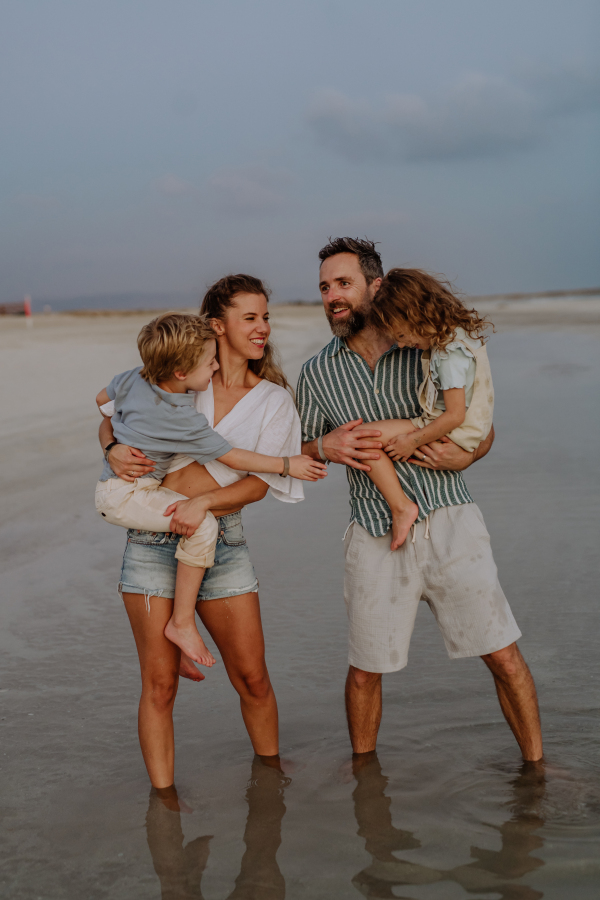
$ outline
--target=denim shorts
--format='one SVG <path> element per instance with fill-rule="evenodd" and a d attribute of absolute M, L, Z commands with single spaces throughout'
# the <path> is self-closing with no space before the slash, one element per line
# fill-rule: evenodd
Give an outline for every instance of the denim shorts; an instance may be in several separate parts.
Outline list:
<path fill-rule="evenodd" d="M 158 533 L 129 529 L 119 587 L 120 593 L 142 594 L 146 597 L 158 596 L 174 598 L 177 563 L 175 553 L 180 536 L 169 533 Z M 202 601 L 235 596 L 258 591 L 258 584 L 243 531 L 241 511 L 217 519 L 218 529 L 214 567 L 207 569 L 197 598 Z"/>

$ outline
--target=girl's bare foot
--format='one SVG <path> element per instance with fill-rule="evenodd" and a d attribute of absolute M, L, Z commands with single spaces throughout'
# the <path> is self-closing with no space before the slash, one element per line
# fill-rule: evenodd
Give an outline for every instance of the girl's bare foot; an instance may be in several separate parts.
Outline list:
<path fill-rule="evenodd" d="M 418 507 L 415 503 L 410 503 L 401 509 L 392 512 L 392 535 L 391 550 L 393 551 L 399 548 L 405 541 L 409 533 L 411 527 L 418 517 L 419 512 Z"/>
<path fill-rule="evenodd" d="M 199 671 L 189 657 L 182 652 L 180 661 L 179 676 L 182 677 L 187 678 L 193 681 L 198 682 L 205 680 L 204 674 Z"/>
<path fill-rule="evenodd" d="M 165 637 L 180 648 L 184 654 L 188 656 L 191 660 L 200 664 L 210 667 L 215 664 L 215 659 L 206 646 L 202 638 L 196 628 L 194 622 L 179 626 L 175 625 L 172 617 L 167 624 L 164 631 Z"/>

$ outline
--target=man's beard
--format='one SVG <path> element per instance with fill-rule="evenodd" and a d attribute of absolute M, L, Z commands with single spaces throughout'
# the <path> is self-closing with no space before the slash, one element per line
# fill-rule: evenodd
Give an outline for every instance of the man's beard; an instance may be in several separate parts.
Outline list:
<path fill-rule="evenodd" d="M 348 315 L 342 321 L 337 321 L 329 309 L 326 309 L 326 316 L 330 325 L 331 330 L 334 336 L 345 339 L 354 337 L 366 327 L 367 323 L 367 311 L 359 308 L 350 310 Z"/>

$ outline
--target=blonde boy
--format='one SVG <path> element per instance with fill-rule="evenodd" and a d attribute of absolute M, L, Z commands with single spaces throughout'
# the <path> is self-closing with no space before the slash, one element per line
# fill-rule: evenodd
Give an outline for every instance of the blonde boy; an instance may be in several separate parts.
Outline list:
<path fill-rule="evenodd" d="M 159 532 L 169 532 L 173 510 L 166 516 L 166 510 L 185 496 L 163 487 L 161 483 L 175 454 L 182 453 L 201 464 L 217 459 L 229 466 L 243 471 L 268 472 L 315 481 L 325 474 L 325 467 L 304 456 L 288 458 L 272 457 L 231 447 L 195 408 L 193 392 L 206 390 L 217 367 L 215 334 L 202 316 L 167 313 L 155 319 L 143 328 L 138 337 L 138 348 L 144 366 L 117 375 L 95 398 L 102 412 L 111 414 L 115 441 L 136 447 L 155 463 L 155 471 L 130 483 L 118 477 L 106 460 L 111 443 L 105 450 L 105 466 L 96 488 L 96 509 L 109 522 L 123 527 Z M 173 614 L 165 630 L 165 635 L 192 659 L 203 665 L 212 666 L 215 661 L 198 632 L 195 623 L 195 604 L 205 569 L 213 566 L 217 531 L 216 518 L 209 511 L 192 534 L 181 538 L 175 555 L 178 561 Z M 112 401 L 110 409 L 103 408 Z"/>

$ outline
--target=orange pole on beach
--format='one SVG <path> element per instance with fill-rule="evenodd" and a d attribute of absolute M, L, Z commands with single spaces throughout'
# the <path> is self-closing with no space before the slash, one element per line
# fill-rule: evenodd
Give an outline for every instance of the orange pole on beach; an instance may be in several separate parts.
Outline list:
<path fill-rule="evenodd" d="M 33 325 L 32 314 L 31 295 L 25 295 L 23 303 L 24 308 L 24 312 L 26 319 L 26 325 Z"/>

